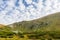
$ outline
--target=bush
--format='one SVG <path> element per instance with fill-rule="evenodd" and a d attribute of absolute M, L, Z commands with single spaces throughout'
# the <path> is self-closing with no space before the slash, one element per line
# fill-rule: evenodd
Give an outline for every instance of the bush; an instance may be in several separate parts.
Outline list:
<path fill-rule="evenodd" d="M 0 31 L 0 36 L 1 38 L 5 38 L 9 37 L 10 38 L 14 36 L 12 35 L 16 34 L 12 32 L 8 32 Z"/>
<path fill-rule="evenodd" d="M 22 33 L 18 32 L 18 34 L 17 34 L 20 38 L 24 38 L 24 35 Z"/>

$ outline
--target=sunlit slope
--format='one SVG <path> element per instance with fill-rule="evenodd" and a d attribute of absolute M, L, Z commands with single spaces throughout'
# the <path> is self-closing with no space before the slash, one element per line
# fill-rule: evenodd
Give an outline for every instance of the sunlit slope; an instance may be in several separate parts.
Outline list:
<path fill-rule="evenodd" d="M 8 32 L 12 31 L 10 27 L 6 26 L 7 25 L 0 24 L 0 33 L 1 31 Z"/>
<path fill-rule="evenodd" d="M 5 26 L 5 25 L 0 24 L 0 28 L 6 27 Z"/>
<path fill-rule="evenodd" d="M 8 25 L 8 26 L 13 28 L 11 29 L 15 31 L 26 32 L 34 32 L 47 31 L 60 31 L 60 12 L 46 16 L 42 18 L 36 19 L 37 20 L 28 21 L 18 22 Z"/>

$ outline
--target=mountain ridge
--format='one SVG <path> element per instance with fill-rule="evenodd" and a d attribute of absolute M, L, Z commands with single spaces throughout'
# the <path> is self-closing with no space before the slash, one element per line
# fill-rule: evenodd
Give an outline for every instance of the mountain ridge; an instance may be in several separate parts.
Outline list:
<path fill-rule="evenodd" d="M 16 29 L 17 31 L 22 31 L 22 32 L 33 32 L 34 31 L 35 32 L 35 31 L 40 31 L 40 30 L 43 30 L 43 31 L 52 31 L 53 30 L 53 31 L 60 31 L 59 27 L 60 28 L 59 26 L 60 26 L 59 20 L 60 20 L 60 12 L 46 16 L 42 18 L 40 18 L 35 20 L 32 20 L 32 21 L 22 21 L 22 22 L 18 22 L 8 25 L 10 27 L 12 26 L 13 29 L 14 29 L 14 32 Z M 54 29 L 54 30 L 53 29 Z M 56 30 L 55 30 L 56 29 Z"/>

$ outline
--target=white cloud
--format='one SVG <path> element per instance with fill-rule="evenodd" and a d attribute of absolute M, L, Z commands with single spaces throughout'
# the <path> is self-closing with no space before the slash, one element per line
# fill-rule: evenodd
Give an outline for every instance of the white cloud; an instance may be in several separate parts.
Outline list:
<path fill-rule="evenodd" d="M 31 4 L 32 2 L 32 0 L 24 0 L 28 3 L 26 4 Z"/>
<path fill-rule="evenodd" d="M 8 3 L 7 1 L 8 5 L 5 9 L 6 10 L 0 11 L 0 23 L 5 24 L 9 24 L 15 22 L 27 20 L 27 21 L 30 20 L 36 19 L 42 17 L 56 12 L 60 12 L 60 1 L 58 0 L 46 0 L 44 3 L 43 0 L 39 0 L 39 2 L 37 3 L 31 1 L 33 0 L 25 0 L 27 4 L 31 4 L 27 7 L 25 7 L 25 6 L 22 2 L 22 0 L 19 1 L 20 6 L 19 7 L 15 7 L 14 2 L 14 0 L 10 0 Z M 38 8 L 34 8 L 34 4 L 35 6 Z M 0 3 L 1 5 L 1 0 Z M 10 13 L 10 14 L 9 15 L 9 13 Z"/>

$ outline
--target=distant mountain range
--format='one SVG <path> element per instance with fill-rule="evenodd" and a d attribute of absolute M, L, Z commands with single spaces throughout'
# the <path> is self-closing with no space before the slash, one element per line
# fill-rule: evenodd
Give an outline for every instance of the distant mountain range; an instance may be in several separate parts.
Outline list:
<path fill-rule="evenodd" d="M 3 28 L 7 29 L 8 32 L 8 30 L 13 31 L 18 32 L 18 31 L 23 33 L 24 32 L 34 32 L 47 31 L 60 31 L 60 12 L 46 16 L 45 17 L 34 20 L 30 21 L 26 21 L 18 22 L 8 25 L 7 25 Z M 2 27 L 5 25 L 0 25 L 0 27 Z M 1 29 L 2 28 L 0 28 L 0 29 Z"/>

